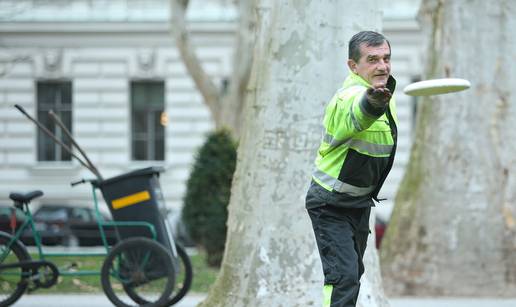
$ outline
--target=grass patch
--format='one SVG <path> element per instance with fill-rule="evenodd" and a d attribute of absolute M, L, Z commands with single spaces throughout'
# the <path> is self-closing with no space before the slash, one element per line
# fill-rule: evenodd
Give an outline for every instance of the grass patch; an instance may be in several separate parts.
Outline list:
<path fill-rule="evenodd" d="M 103 293 L 100 278 L 100 271 L 105 258 L 101 256 L 67 256 L 65 257 L 46 257 L 46 260 L 52 262 L 63 272 L 94 271 L 99 272 L 95 275 L 81 276 L 69 276 L 61 275 L 58 280 L 58 283 L 49 289 L 38 289 L 36 293 L 44 294 L 61 293 Z M 215 280 L 219 269 L 210 268 L 206 264 L 206 256 L 203 252 L 194 255 L 190 255 L 190 259 L 192 263 L 194 274 L 192 286 L 189 292 L 202 293 L 206 293 Z M 37 259 L 37 254 L 31 254 L 33 260 Z"/>
<path fill-rule="evenodd" d="M 192 264 L 194 274 L 191 292 L 204 293 L 208 292 L 210 286 L 214 283 L 219 270 L 215 268 L 208 267 L 206 263 L 206 259 L 207 257 L 205 253 L 200 253 L 190 257 Z"/>
<path fill-rule="evenodd" d="M 45 257 L 46 260 L 54 263 L 59 268 L 60 272 L 72 273 L 76 273 L 80 271 L 89 271 L 98 272 L 95 275 L 79 276 L 60 275 L 57 284 L 48 289 L 38 289 L 37 292 L 42 294 L 59 293 L 91 293 L 102 292 L 100 277 L 100 271 L 105 257 L 101 256 L 69 256 L 65 257 Z M 37 259 L 37 255 L 30 255 L 33 259 Z"/>

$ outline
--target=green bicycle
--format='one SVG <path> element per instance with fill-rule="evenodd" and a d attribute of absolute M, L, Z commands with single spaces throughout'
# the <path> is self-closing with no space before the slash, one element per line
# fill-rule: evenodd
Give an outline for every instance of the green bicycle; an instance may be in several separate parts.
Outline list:
<path fill-rule="evenodd" d="M 193 273 L 190 261 L 185 249 L 173 242 L 163 245 L 163 234 L 156 230 L 156 225 L 145 220 L 137 221 L 118 220 L 114 214 L 114 221 L 104 221 L 99 211 L 96 190 L 100 189 L 104 194 L 103 183 L 96 180 L 82 180 L 71 185 L 87 182 L 91 183 L 97 222 L 105 251 L 93 253 L 50 253 L 44 251 L 40 236 L 34 222 L 29 203 L 44 193 L 40 191 L 33 191 L 25 194 L 19 193 L 10 193 L 10 199 L 14 201 L 13 214 L 20 210 L 27 217 L 20 227 L 12 234 L 0 232 L 0 307 L 13 305 L 26 291 L 33 291 L 39 288 L 49 288 L 56 284 L 59 276 L 81 276 L 100 275 L 102 287 L 109 300 L 116 306 L 170 306 L 182 299 L 190 288 Z M 105 257 L 101 271 L 72 270 L 58 267 L 47 259 L 51 257 L 68 257 L 71 256 L 77 257 L 86 256 L 94 256 Z M 32 229 L 37 250 L 37 259 L 33 259 L 20 239 L 22 232 L 28 228 Z M 105 234 L 105 227 L 114 227 L 117 231 L 119 239 L 115 246 L 109 246 Z M 138 234 L 148 234 L 143 236 Z"/>

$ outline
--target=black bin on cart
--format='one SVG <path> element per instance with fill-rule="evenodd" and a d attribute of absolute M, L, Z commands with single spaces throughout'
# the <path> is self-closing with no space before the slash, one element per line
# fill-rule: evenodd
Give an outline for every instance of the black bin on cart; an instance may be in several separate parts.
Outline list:
<path fill-rule="evenodd" d="M 104 180 L 99 185 L 103 195 L 112 215 L 114 221 L 119 222 L 147 222 L 153 225 L 156 231 L 158 241 L 162 244 L 169 250 L 171 250 L 171 233 L 169 229 L 168 224 L 163 217 L 161 211 L 165 207 L 164 200 L 159 181 L 159 174 L 165 170 L 160 167 L 150 167 L 137 170 Z M 139 236 L 143 236 L 151 238 L 151 233 L 147 227 L 137 226 L 118 226 L 117 229 L 121 239 Z"/>

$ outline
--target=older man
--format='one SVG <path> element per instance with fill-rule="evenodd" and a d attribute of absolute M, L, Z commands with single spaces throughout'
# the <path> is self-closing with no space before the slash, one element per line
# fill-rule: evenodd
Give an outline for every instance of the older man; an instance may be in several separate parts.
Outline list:
<path fill-rule="evenodd" d="M 395 80 L 390 74 L 391 49 L 388 40 L 381 34 L 370 31 L 363 31 L 354 35 L 349 42 L 349 56 L 348 65 L 350 72 L 343 85 L 327 105 L 324 118 L 324 137 L 318 151 L 311 185 L 306 198 L 306 207 L 311 219 L 322 263 L 324 275 L 324 306 L 339 307 L 356 306 L 360 285 L 360 278 L 364 271 L 362 260 L 369 232 L 369 221 L 370 209 L 378 199 L 378 193 L 392 166 L 396 147 L 396 115 L 394 99 L 392 97 L 395 87 Z"/>

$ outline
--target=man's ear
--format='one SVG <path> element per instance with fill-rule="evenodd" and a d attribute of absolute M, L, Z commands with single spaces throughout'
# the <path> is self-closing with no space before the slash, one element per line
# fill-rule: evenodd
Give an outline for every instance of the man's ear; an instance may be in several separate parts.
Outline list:
<path fill-rule="evenodd" d="M 349 68 L 352 72 L 357 73 L 356 69 L 357 65 L 357 64 L 354 60 L 350 59 L 348 59 L 347 63 Z"/>

